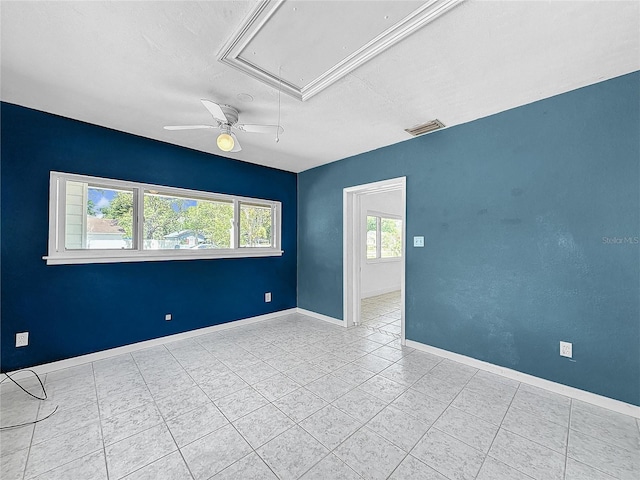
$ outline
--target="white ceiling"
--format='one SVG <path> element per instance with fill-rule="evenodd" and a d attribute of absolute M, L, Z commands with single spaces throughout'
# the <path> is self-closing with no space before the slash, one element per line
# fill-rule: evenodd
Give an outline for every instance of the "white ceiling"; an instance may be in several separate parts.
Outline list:
<path fill-rule="evenodd" d="M 466 1 L 364 64 L 305 102 L 283 94 L 281 100 L 281 123 L 285 130 L 277 144 L 270 135 L 237 133 L 244 150 L 224 156 L 296 172 L 411 138 L 403 129 L 437 118 L 449 127 L 640 69 L 640 2 Z M 203 98 L 237 107 L 241 123 L 278 123 L 278 91 L 218 60 L 219 53 L 259 4 L 255 1 L 155 2 L 0 2 L 1 29 L 1 100 L 218 155 L 213 130 L 165 131 L 163 125 L 211 123 L 211 117 L 199 101 Z M 325 47 L 343 44 L 349 50 L 381 26 L 380 14 L 396 19 L 425 3 L 392 1 L 312 2 L 288 0 L 281 7 L 281 18 L 291 18 L 294 7 L 302 20 L 286 32 L 299 35 L 302 41 L 278 41 L 277 31 L 266 25 L 256 52 L 263 62 L 279 64 L 283 77 L 325 68 L 328 57 L 335 60 L 335 49 L 326 53 Z M 350 22 L 333 21 L 343 10 Z M 239 93 L 253 96 L 251 103 L 238 97 Z"/>

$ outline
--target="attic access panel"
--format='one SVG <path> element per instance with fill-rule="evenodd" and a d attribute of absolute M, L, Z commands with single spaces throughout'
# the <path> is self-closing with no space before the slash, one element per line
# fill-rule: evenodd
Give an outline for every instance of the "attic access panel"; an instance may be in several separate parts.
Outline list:
<path fill-rule="evenodd" d="M 399 1 L 316 1 L 266 0 L 259 3 L 233 35 L 218 55 L 219 60 L 255 78 L 300 100 L 306 100 L 317 94 L 356 68 L 435 19 L 464 0 Z"/>

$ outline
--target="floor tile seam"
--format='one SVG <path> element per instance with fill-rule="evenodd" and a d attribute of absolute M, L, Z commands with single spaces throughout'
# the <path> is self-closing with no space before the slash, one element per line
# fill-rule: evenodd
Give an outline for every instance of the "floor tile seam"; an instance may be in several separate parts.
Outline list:
<path fill-rule="evenodd" d="M 633 455 L 638 455 L 638 450 L 630 449 L 628 447 L 606 441 L 599 437 L 594 436 L 575 429 L 569 428 L 568 435 L 568 439 L 572 432 L 574 432 L 583 435 L 601 442 L 614 449 L 619 450 L 624 450 L 624 452 Z M 567 455 L 569 455 L 569 450 L 567 445 Z M 574 460 L 578 460 L 577 458 L 571 457 Z"/>
<path fill-rule="evenodd" d="M 421 463 L 425 465 L 429 468 L 433 470 L 444 478 L 448 480 L 456 480 L 451 477 L 447 475 L 440 470 L 434 465 L 430 465 L 416 456 L 410 453 L 406 456 L 410 456 L 421 462 Z M 481 470 L 478 470 L 478 474 L 479 472 Z M 473 478 L 477 477 L 477 473 L 475 477 Z M 484 459 L 483 462 L 484 464 Z"/>
<path fill-rule="evenodd" d="M 353 436 L 364 429 L 365 429 L 372 434 L 391 444 L 405 453 L 402 462 L 409 453 L 402 448 L 391 442 L 383 436 L 373 430 L 366 425 L 371 419 L 368 420 L 368 421 L 362 424 L 353 432 L 349 435 L 333 449 L 331 449 L 329 453 L 333 453 L 344 463 L 351 468 L 349 464 L 341 458 L 338 454 L 334 452 L 342 445 L 349 441 Z"/>
<path fill-rule="evenodd" d="M 201 389 L 200 390 L 219 411 L 220 411 L 227 421 L 230 421 L 227 417 L 217 406 L 214 401 L 202 388 L 199 382 L 193 377 L 189 371 L 183 368 L 185 375 L 193 381 L 197 388 Z M 161 414 L 164 419 L 157 404 L 155 397 L 151 394 L 153 400 L 156 407 Z M 213 377 L 214 378 L 227 372 L 224 372 L 215 374 Z M 164 397 L 157 399 L 160 400 L 163 398 L 167 398 L 168 397 Z M 173 356 L 173 352 L 169 351 L 172 356 Z M 166 348 L 166 344 L 162 344 L 165 348 Z M 198 408 L 199 406 L 193 409 Z M 166 418 L 165 421 L 166 424 Z"/>
<path fill-rule="evenodd" d="M 580 411 L 588 415 L 592 415 L 608 422 L 623 422 L 627 419 L 631 419 L 633 422 L 633 427 L 628 424 L 628 428 L 639 431 L 637 432 L 640 436 L 640 418 L 636 418 L 631 416 L 609 410 L 603 407 L 598 407 L 590 404 L 586 404 L 594 409 L 585 408 L 579 404 L 575 404 L 576 398 L 571 397 L 571 411 Z M 605 410 L 607 413 L 603 415 L 599 413 L 599 410 Z"/>
<path fill-rule="evenodd" d="M 500 426 L 499 428 L 513 435 L 517 436 L 537 445 L 544 448 L 563 456 L 566 457 L 568 450 L 567 446 L 568 438 L 567 434 L 567 440 L 565 443 L 565 451 L 561 452 L 556 449 L 543 444 L 520 433 L 516 432 L 509 428 L 504 426 Z"/>
<path fill-rule="evenodd" d="M 457 395 L 449 402 L 448 402 L 446 406 L 438 416 L 431 423 L 427 430 L 420 438 L 416 443 L 412 449 L 417 445 L 432 428 L 434 428 L 435 423 L 437 422 L 448 409 L 450 407 L 451 407 L 453 402 L 457 396 Z M 430 396 L 429 395 L 418 390 L 416 390 L 417 392 L 427 396 L 431 399 L 440 403 L 444 404 L 447 403 L 443 401 Z M 394 401 L 398 398 L 399 397 L 395 397 Z M 407 389 L 405 392 L 409 390 Z"/>
<path fill-rule="evenodd" d="M 569 441 L 571 430 L 571 420 L 573 412 L 573 399 L 570 400 L 569 418 L 567 423 L 565 447 L 565 455 L 564 470 L 563 479 L 566 480 L 567 468 L 569 456 Z"/>
<path fill-rule="evenodd" d="M 195 476 L 185 458 L 181 448 L 179 447 L 177 442 L 167 424 L 167 428 L 175 443 L 177 447 L 177 450 L 184 464 L 192 478 L 192 480 L 195 480 Z M 169 455 L 175 452 L 172 452 L 167 455 Z"/>
<path fill-rule="evenodd" d="M 435 397 L 431 395 L 427 392 L 423 390 L 416 388 L 415 385 L 409 388 L 416 392 L 427 397 L 431 400 L 436 401 L 440 403 L 447 404 L 447 409 L 457 397 L 459 393 L 454 396 L 453 399 L 447 402 L 447 401 L 440 398 Z M 462 389 L 464 388 L 463 386 Z"/>
<path fill-rule="evenodd" d="M 27 451 L 27 455 L 25 461 L 24 466 L 21 477 L 23 480 L 26 479 L 26 474 L 31 454 L 31 449 L 33 445 L 33 440 L 35 436 L 35 429 L 37 424 L 33 424 L 33 426 Z M 40 400 L 36 412 L 35 420 L 37 420 L 42 406 L 42 402 Z M 45 377 L 45 382 L 42 382 L 46 384 L 46 374 Z"/>
<path fill-rule="evenodd" d="M 416 447 L 431 430 L 434 429 L 468 446 L 476 451 L 480 452 L 481 451 L 469 445 L 465 442 L 441 430 L 435 426 L 439 420 L 449 408 L 455 408 L 452 404 L 458 396 L 475 375 L 477 371 L 465 384 L 460 391 L 447 405 L 443 410 L 431 424 L 428 429 L 416 443 L 412 449 L 412 452 Z M 476 477 L 482 468 L 495 439 L 500 428 L 496 429 L 496 433 L 487 451 L 487 453 L 481 452 L 483 456 L 483 461 L 478 470 Z M 448 477 L 434 468 L 439 473 L 448 479 Z M 433 399 L 442 403 L 446 403 L 437 399 Z M 433 468 L 429 464 L 428 467 Z"/>
<path fill-rule="evenodd" d="M 622 478 L 610 472 L 607 472 L 598 466 L 596 466 L 589 464 L 585 462 L 572 457 L 568 456 L 567 461 L 570 459 L 574 462 L 578 463 L 586 467 L 597 471 L 598 472 L 603 474 L 610 478 L 618 480 L 622 480 Z M 565 477 L 563 478 L 566 478 L 566 470 L 565 473 Z"/>
<path fill-rule="evenodd" d="M 87 407 L 90 405 L 95 405 L 97 411 L 99 408 L 99 400 L 96 398 L 95 400 L 91 400 L 85 401 L 77 405 L 68 406 L 64 406 L 59 403 L 57 405 L 58 409 L 56 415 L 61 412 L 65 412 L 71 410 L 78 410 L 82 408 Z"/>
<path fill-rule="evenodd" d="M 413 445 L 408 450 L 394 441 L 394 440 L 390 439 L 374 430 L 371 426 L 368 426 L 370 422 L 380 414 L 384 410 L 393 405 L 389 404 L 385 407 L 373 417 L 363 424 L 369 430 L 386 440 L 404 452 L 408 455 L 422 439 L 423 436 L 430 430 L 433 425 L 429 425 L 427 429 Z M 404 413 L 401 409 L 400 412 Z"/>
<path fill-rule="evenodd" d="M 154 404 L 162 419 L 162 423 L 153 426 L 136 433 L 126 438 L 130 438 L 135 435 L 138 435 L 151 429 L 155 428 L 159 425 L 164 425 L 164 426 L 171 437 L 176 450 L 171 451 L 167 455 L 176 451 L 177 450 L 180 451 L 178 444 L 166 421 L 165 417 L 163 416 L 161 411 L 157 403 L 155 398 L 151 394 L 152 401 Z M 140 467 L 139 469 L 133 470 L 136 471 L 140 469 L 144 468 L 158 460 L 158 457 L 152 461 Z M 131 472 L 127 472 L 125 476 L 134 472 L 132 470 Z M 189 466 L 185 463 L 190 473 L 191 473 Z M 147 389 L 149 388 L 145 380 L 145 385 Z M 106 459 L 106 445 L 105 447 L 105 461 Z M 137 367 L 137 363 L 134 357 L 134 361 Z M 166 344 L 162 344 L 165 348 L 166 348 Z M 114 445 L 119 442 L 114 443 L 109 446 Z M 104 437 L 103 439 L 103 445 L 104 443 Z M 159 457 L 162 458 L 164 457 Z M 193 478 L 193 473 L 192 476 Z M 112 479 L 115 480 L 117 479 Z"/>
<path fill-rule="evenodd" d="M 103 437 L 103 442 L 105 449 L 106 454 L 106 448 L 112 447 L 112 446 L 125 440 L 127 440 L 136 435 L 141 434 L 159 426 L 163 424 L 168 427 L 165 420 L 163 419 L 158 422 L 144 428 L 124 437 L 118 439 L 109 443 L 106 443 Z"/>
<path fill-rule="evenodd" d="M 74 426 L 59 432 L 57 427 L 54 434 L 41 440 L 34 442 L 35 436 L 35 427 L 31 445 L 36 446 L 46 442 L 62 436 L 73 432 L 79 430 L 86 428 L 91 425 L 98 423 L 101 428 L 101 423 L 99 415 L 99 408 L 98 411 L 98 420 L 94 419 L 82 424 Z M 56 414 L 58 413 L 56 410 Z"/>
<path fill-rule="evenodd" d="M 135 435 L 156 427 L 163 424 L 166 428 L 174 443 L 176 450 L 173 450 L 164 456 L 154 460 L 151 462 L 142 466 L 138 469 L 134 471 L 136 471 L 146 467 L 159 460 L 177 451 L 178 451 L 184 463 L 192 478 L 195 479 L 195 477 L 185 458 L 177 442 L 173 433 L 169 427 L 167 423 L 167 419 L 163 416 L 160 409 L 157 404 L 155 397 L 151 393 L 152 401 L 156 409 L 160 415 L 162 419 L 162 423 L 154 425 L 137 433 L 133 435 Z M 214 403 L 208 396 L 200 387 L 190 375 L 188 371 L 182 367 L 186 375 L 193 380 L 198 387 L 207 397 L 215 407 Z M 173 353 L 166 347 L 166 343 L 162 345 L 170 354 L 174 359 Z M 196 409 L 202 407 L 199 405 L 188 411 L 190 412 Z M 148 390 L 148 385 L 145 379 L 145 384 Z M 128 472 L 126 475 L 133 473 L 134 472 Z M 106 449 L 105 451 L 105 462 L 106 460 Z M 176 415 L 173 419 L 181 415 Z M 222 415 L 222 413 L 218 408 L 218 410 Z M 228 420 L 225 415 L 225 419 Z M 130 438 L 132 435 L 126 438 Z M 187 411 L 183 413 L 188 413 Z M 135 357 L 134 360 L 135 363 Z M 104 444 L 104 438 L 103 441 Z M 137 361 L 136 364 L 137 366 Z M 167 397 L 162 397 L 165 398 Z M 118 442 L 113 442 L 116 443 Z"/>
<path fill-rule="evenodd" d="M 496 434 L 496 438 L 500 430 L 503 429 L 511 434 L 544 448 L 564 457 L 565 461 L 563 467 L 562 478 L 565 478 L 566 474 L 566 466 L 568 454 L 568 448 L 564 454 L 559 452 L 540 443 L 535 441 L 515 432 L 503 427 L 504 417 Z M 491 447 L 493 446 L 493 441 L 492 444 L 487 455 L 494 459 L 503 463 L 507 463 L 496 458 L 490 454 Z M 515 466 L 507 464 L 507 465 L 521 473 L 530 476 L 523 472 Z M 568 441 L 568 435 L 567 437 L 567 443 Z M 494 440 L 495 443 L 495 437 Z"/>
<path fill-rule="evenodd" d="M 525 390 L 522 390 L 523 394 L 533 395 L 533 396 L 543 400 L 548 403 L 553 404 L 557 407 L 567 408 L 567 402 L 570 409 L 571 407 L 573 397 L 572 397 L 558 393 L 547 391 L 539 387 L 535 387 L 526 383 L 520 382 L 525 388 Z M 563 404 L 560 399 L 555 397 L 560 397 L 566 400 Z M 535 390 L 542 390 L 546 393 L 539 393 Z"/>
<path fill-rule="evenodd" d="M 363 425 L 359 425 L 357 429 L 349 435 L 342 441 L 337 445 L 335 447 L 331 448 L 318 438 L 311 432 L 304 427 L 303 425 L 299 424 L 297 425 L 301 428 L 315 440 L 323 446 L 328 452 L 328 454 L 330 454 L 349 438 L 359 430 Z"/>
<path fill-rule="evenodd" d="M 253 448 L 252 448 L 251 452 L 248 453 L 230 464 L 206 479 L 207 480 L 214 480 L 217 475 L 232 467 L 234 465 L 238 463 L 246 458 L 251 455 L 254 454 L 259 458 L 274 475 L 277 480 L 279 478 L 271 468 Z M 195 476 L 192 477 L 195 479 Z"/>
<path fill-rule="evenodd" d="M 105 470 L 107 476 L 107 480 L 109 480 L 110 475 L 109 474 L 106 451 L 106 446 L 104 440 L 104 433 L 102 427 L 102 418 L 100 408 L 98 403 L 98 416 L 100 427 L 100 431 L 102 447 L 102 451 Z M 96 375 L 94 363 L 92 361 L 91 365 L 91 369 L 93 374 L 94 380 L 94 385 L 96 381 Z M 96 387 L 96 398 L 97 396 L 97 385 Z"/>
<path fill-rule="evenodd" d="M 528 410 L 512 403 L 509 407 L 509 410 L 514 409 L 520 412 L 522 412 L 530 416 L 535 416 Z M 544 421 L 551 423 L 558 426 L 565 427 L 570 427 L 570 425 L 569 420 L 565 425 L 564 421 L 563 423 L 559 423 L 559 422 L 545 416 Z"/>
<path fill-rule="evenodd" d="M 96 387 L 95 379 L 93 379 L 93 383 L 85 385 L 81 384 L 76 384 L 75 386 L 71 385 L 64 386 L 63 390 L 66 392 L 71 392 L 85 388 L 92 384 L 95 390 L 97 390 L 97 385 Z M 45 384 L 45 388 L 51 389 L 52 386 L 55 389 L 60 386 L 56 383 L 51 383 L 53 384 L 48 384 L 50 385 Z"/>
<path fill-rule="evenodd" d="M 225 468 L 225 469 L 249 455 L 251 453 L 255 453 L 260 459 L 272 472 L 276 478 L 280 478 L 273 470 L 266 460 L 266 459 L 261 456 L 257 450 L 273 440 L 277 438 L 296 426 L 297 424 L 291 426 L 268 441 L 256 448 L 253 447 L 253 446 L 236 427 L 233 423 L 229 423 L 236 432 L 248 446 L 251 450 L 251 452 L 237 460 Z M 216 472 L 213 476 L 208 479 L 211 480 L 216 475 L 221 472 Z"/>
<path fill-rule="evenodd" d="M 235 394 L 240 391 L 246 388 L 250 388 L 253 390 L 269 403 L 262 405 L 244 414 L 232 421 L 229 418 L 215 402 L 209 398 L 213 404 L 223 416 L 224 416 L 228 423 L 232 423 L 237 421 L 256 411 L 261 408 L 265 407 L 268 404 L 273 403 L 258 391 L 254 389 L 250 384 L 249 386 L 244 388 L 225 396 L 218 399 L 218 401 Z"/>
<path fill-rule="evenodd" d="M 361 423 L 361 420 L 360 420 L 354 416 L 349 412 L 342 409 L 336 405 L 335 406 L 335 402 L 336 402 L 351 392 L 356 389 L 352 389 L 332 402 L 328 402 L 329 405 L 331 405 L 335 408 L 348 415 L 349 417 L 358 422 Z M 374 417 L 385 408 L 391 404 L 388 404 L 379 411 L 375 413 Z M 365 422 L 361 424 L 364 425 L 373 418 L 373 417 L 372 417 Z M 367 392 L 363 391 L 361 391 L 367 395 L 372 396 Z M 374 398 L 378 401 L 380 399 Z"/>
<path fill-rule="evenodd" d="M 26 465 L 25 468 L 24 479 L 27 480 L 42 478 L 42 476 L 53 471 L 54 470 L 68 465 L 74 462 L 83 458 L 94 454 L 103 450 L 99 448 L 86 453 L 81 456 L 72 458 L 72 459 L 64 461 L 64 463 L 58 465 L 45 471 L 41 472 L 36 476 L 32 476 L 26 477 Z M 105 465 L 106 463 L 106 457 L 105 459 Z"/>
<path fill-rule="evenodd" d="M 495 386 L 488 384 L 482 384 L 480 388 L 484 389 L 485 388 L 495 391 L 499 392 L 503 392 L 509 390 L 513 390 L 512 399 L 516 393 L 521 382 L 516 381 L 517 385 L 513 386 L 496 380 L 497 381 L 487 379 L 487 381 L 493 383 L 497 384 L 504 385 L 504 389 L 499 386 Z M 473 376 L 472 380 L 477 377 L 480 379 L 484 378 L 477 376 L 482 372 L 487 373 L 484 371 L 479 369 Z M 475 386 L 471 386 L 470 389 L 475 390 L 479 390 Z"/>
<path fill-rule="evenodd" d="M 635 426 L 630 425 L 625 423 L 620 423 L 620 421 L 608 418 L 605 416 L 601 416 L 595 413 L 593 415 L 604 422 L 615 431 L 632 434 L 639 442 L 640 440 L 640 431 L 636 430 Z M 585 434 L 586 435 L 590 435 L 586 432 L 583 432 L 577 428 L 571 427 L 571 420 L 569 423 L 569 428 Z M 574 410 L 575 409 L 571 408 L 571 412 L 570 419 L 573 419 Z M 634 425 L 636 422 L 633 417 L 628 417 L 634 420 Z M 587 424 L 592 425 L 593 423 L 589 421 Z"/>
<path fill-rule="evenodd" d="M 383 370 L 377 375 L 379 375 L 383 376 L 383 377 L 401 384 L 407 387 L 407 389 L 412 387 L 420 380 L 427 374 L 425 373 L 421 374 L 419 378 L 409 384 L 403 383 L 397 381 L 392 378 L 385 377 L 381 374 L 389 368 L 396 364 L 394 363 L 395 364 L 391 365 Z"/>
<path fill-rule="evenodd" d="M 182 453 L 178 447 L 177 449 L 165 454 L 160 457 L 127 473 L 123 476 L 116 479 L 111 480 L 116 480 L 125 479 L 132 474 L 141 470 L 151 465 L 156 462 L 161 460 L 177 452 L 179 452 L 193 480 L 195 478 L 192 473 L 182 454 Z"/>
<path fill-rule="evenodd" d="M 483 460 L 482 464 L 478 473 L 483 467 L 487 457 L 491 456 L 491 458 L 504 464 L 527 476 L 529 476 L 517 468 L 499 460 L 494 457 L 490 455 L 491 450 L 500 431 L 503 427 L 504 420 L 510 408 L 512 408 L 513 402 L 519 389 L 520 389 L 521 383 L 519 383 L 514 394 L 511 399 L 510 403 L 505 412 L 492 441 Z M 564 473 L 563 476 L 564 479 Z"/>

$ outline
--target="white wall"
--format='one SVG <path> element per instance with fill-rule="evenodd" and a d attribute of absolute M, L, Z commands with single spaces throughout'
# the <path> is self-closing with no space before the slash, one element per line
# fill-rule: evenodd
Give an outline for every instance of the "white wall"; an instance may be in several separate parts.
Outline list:
<path fill-rule="evenodd" d="M 366 249 L 363 245 L 362 250 L 363 254 L 361 276 L 361 297 L 365 298 L 393 291 L 399 290 L 401 286 L 401 260 L 374 262 L 366 259 Z M 369 211 L 399 216 L 404 220 L 404 212 L 402 206 L 402 191 L 394 191 L 363 195 L 361 199 L 361 208 L 360 213 L 361 227 L 365 233 L 362 238 L 366 238 L 366 216 Z"/>

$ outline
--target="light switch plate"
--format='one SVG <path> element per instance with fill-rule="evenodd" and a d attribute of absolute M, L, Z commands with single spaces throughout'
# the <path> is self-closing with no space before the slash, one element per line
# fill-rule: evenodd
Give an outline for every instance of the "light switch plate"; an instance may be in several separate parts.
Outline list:
<path fill-rule="evenodd" d="M 424 247 L 424 236 L 414 236 L 413 239 L 413 246 L 416 247 Z"/>

